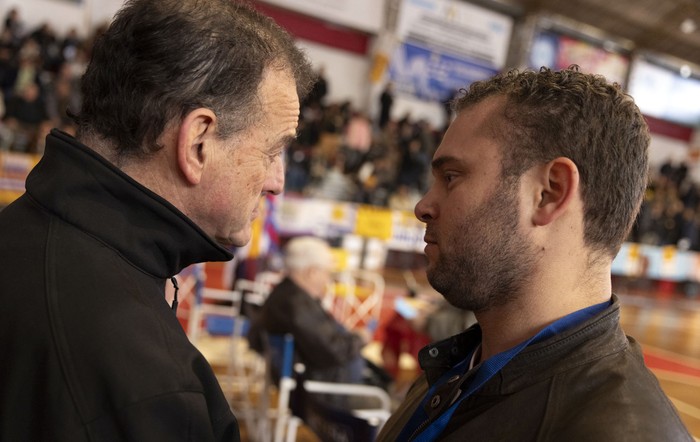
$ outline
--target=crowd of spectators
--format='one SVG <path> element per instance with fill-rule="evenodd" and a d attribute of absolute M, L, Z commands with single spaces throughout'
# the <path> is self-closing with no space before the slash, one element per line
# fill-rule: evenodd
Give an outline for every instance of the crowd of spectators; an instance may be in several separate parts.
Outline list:
<path fill-rule="evenodd" d="M 662 246 L 676 246 L 682 250 L 700 251 L 700 193 L 697 182 L 690 176 L 688 167 L 685 162 L 679 162 L 667 161 L 656 170 L 652 171 L 652 175 L 641 210 L 629 239 L 634 242 Z"/>
<path fill-rule="evenodd" d="M 353 106 L 351 102 L 329 102 L 326 98 L 330 83 L 320 67 L 318 83 L 302 106 L 298 137 L 288 150 L 286 180 L 286 192 L 292 194 L 360 203 L 411 211 L 431 183 L 430 160 L 444 133 L 444 128 L 436 128 L 426 121 L 413 119 L 409 113 L 399 118 L 391 118 L 387 107 L 393 100 L 390 84 L 378 99 L 382 111 L 375 119 Z M 92 43 L 103 28 L 96 28 L 88 38 L 80 38 L 75 28 L 60 37 L 48 22 L 34 29 L 26 29 L 17 9 L 13 8 L 5 16 L 0 41 L 0 149 L 42 154 L 45 135 L 54 126 L 72 134 L 75 130 L 69 113 L 80 110 L 80 79 L 88 61 Z M 630 237 L 631 241 L 654 245 L 675 245 L 682 249 L 700 251 L 700 193 L 685 164 L 668 162 L 654 171 L 641 212 Z"/>
<path fill-rule="evenodd" d="M 77 111 L 80 104 L 79 82 L 87 62 L 93 38 L 80 38 L 75 28 L 60 36 L 48 22 L 33 29 L 26 29 L 18 9 L 13 8 L 6 14 L 0 36 L 0 138 L 0 149 L 41 154 L 46 133 L 53 127 L 57 127 L 69 133 L 74 133 L 74 127 L 67 111 Z"/>
<path fill-rule="evenodd" d="M 325 103 L 322 97 L 313 97 L 303 103 L 299 127 L 299 136 L 288 151 L 286 186 L 287 192 L 316 197 L 368 204 L 412 211 L 415 204 L 428 187 L 430 179 L 430 160 L 444 132 L 433 127 L 425 120 L 413 120 L 409 114 L 397 120 L 380 121 L 353 107 L 350 102 L 334 103 Z"/>
<path fill-rule="evenodd" d="M 325 104 L 319 99 L 304 105 L 300 125 L 300 135 L 289 151 L 287 174 L 287 191 L 310 196 L 388 207 L 394 209 L 411 211 L 430 183 L 430 160 L 444 132 L 423 120 L 413 121 L 409 114 L 398 120 L 374 121 L 361 112 L 354 110 L 349 102 Z M 639 243 L 660 246 L 672 245 L 684 250 L 700 251 L 700 190 L 696 181 L 692 177 L 685 162 L 669 161 L 651 171 L 650 181 L 640 213 L 628 240 Z"/>

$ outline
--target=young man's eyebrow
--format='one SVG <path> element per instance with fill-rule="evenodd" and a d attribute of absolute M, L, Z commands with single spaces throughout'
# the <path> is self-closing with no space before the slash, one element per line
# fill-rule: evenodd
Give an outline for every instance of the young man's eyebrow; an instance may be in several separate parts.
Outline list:
<path fill-rule="evenodd" d="M 431 165 L 432 169 L 439 169 L 446 165 L 452 163 L 456 163 L 460 161 L 456 158 L 452 156 L 442 156 L 437 158 L 436 158 L 432 161 Z"/>

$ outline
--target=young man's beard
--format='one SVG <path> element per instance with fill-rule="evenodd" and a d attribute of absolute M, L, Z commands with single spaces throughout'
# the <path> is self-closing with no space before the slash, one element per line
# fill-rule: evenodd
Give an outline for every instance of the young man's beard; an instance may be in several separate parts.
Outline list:
<path fill-rule="evenodd" d="M 518 186 L 511 183 L 502 182 L 491 198 L 485 201 L 467 216 L 460 225 L 451 230 L 455 234 L 451 237 L 440 236 L 440 248 L 437 261 L 429 264 L 427 272 L 428 279 L 432 286 L 446 298 L 446 300 L 457 307 L 477 312 L 508 303 L 519 295 L 519 290 L 531 276 L 535 262 L 535 247 L 520 233 L 518 224 L 519 216 L 517 192 Z M 445 232 L 437 232 L 439 236 Z"/>

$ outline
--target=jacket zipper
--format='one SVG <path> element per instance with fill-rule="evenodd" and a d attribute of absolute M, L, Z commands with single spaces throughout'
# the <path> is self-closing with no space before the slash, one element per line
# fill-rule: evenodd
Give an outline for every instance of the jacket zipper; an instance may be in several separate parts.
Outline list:
<path fill-rule="evenodd" d="M 423 421 L 414 431 L 409 438 L 407 442 L 414 440 L 417 435 L 430 423 L 430 419 L 426 419 L 428 420 Z"/>

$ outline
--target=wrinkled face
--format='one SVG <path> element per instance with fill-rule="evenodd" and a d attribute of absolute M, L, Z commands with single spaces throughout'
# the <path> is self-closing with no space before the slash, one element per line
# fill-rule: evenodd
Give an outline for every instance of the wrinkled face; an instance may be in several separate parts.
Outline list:
<path fill-rule="evenodd" d="M 204 230 L 222 245 L 243 246 L 251 239 L 251 222 L 258 216 L 258 203 L 267 193 L 278 194 L 284 190 L 284 168 L 283 153 L 296 135 L 299 112 L 299 102 L 293 77 L 286 71 L 267 69 L 259 90 L 261 111 L 258 119 L 248 129 L 229 138 L 218 140 L 214 155 L 208 166 L 205 198 L 208 224 Z"/>
<path fill-rule="evenodd" d="M 518 291 L 533 270 L 534 247 L 521 232 L 519 214 L 519 187 L 517 179 L 503 181 L 501 177 L 501 145 L 488 128 L 499 103 L 493 99 L 488 99 L 462 111 L 450 126 L 433 159 L 434 183 L 415 209 L 416 216 L 426 223 L 425 250 L 428 261 L 427 275 L 431 285 L 455 306 L 477 312 L 503 304 L 518 296 Z"/>

